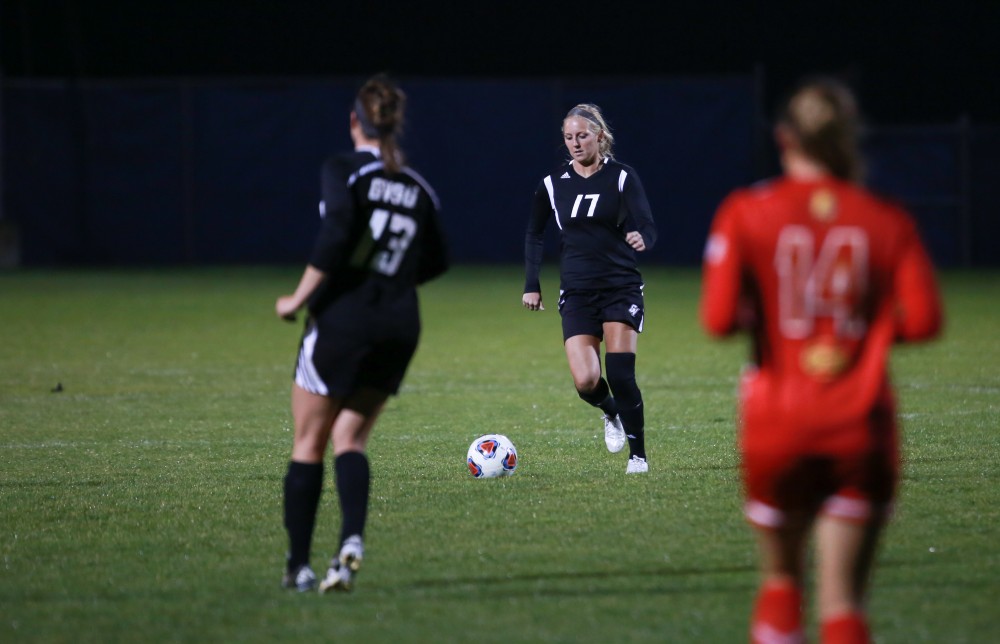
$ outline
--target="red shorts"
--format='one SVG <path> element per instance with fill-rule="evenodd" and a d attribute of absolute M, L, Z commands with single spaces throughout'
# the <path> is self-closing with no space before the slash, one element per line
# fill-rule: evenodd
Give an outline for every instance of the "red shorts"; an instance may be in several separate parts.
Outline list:
<path fill-rule="evenodd" d="M 826 437 L 810 438 L 801 428 L 772 426 L 766 427 L 743 427 L 741 438 L 741 466 L 746 498 L 745 515 L 750 522 L 765 529 L 784 526 L 789 516 L 810 519 L 820 514 L 860 522 L 888 518 L 898 482 L 899 463 L 894 413 L 884 410 L 855 425 L 826 430 Z M 864 437 L 860 440 L 840 441 L 834 435 L 850 435 Z"/>

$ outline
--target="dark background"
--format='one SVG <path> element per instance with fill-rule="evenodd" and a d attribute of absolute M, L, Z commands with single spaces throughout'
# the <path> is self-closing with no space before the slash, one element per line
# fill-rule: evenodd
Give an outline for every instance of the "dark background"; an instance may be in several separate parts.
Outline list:
<path fill-rule="evenodd" d="M 443 2 L 228 0 L 119 2 L 72 0 L 4 0 L 0 16 L 2 73 L 9 77 L 76 77 L 363 75 L 382 70 L 403 76 L 513 77 L 611 75 L 618 76 L 744 74 L 762 66 L 769 105 L 781 90 L 805 73 L 836 73 L 855 85 L 870 119 L 882 123 L 941 122 L 967 116 L 974 121 L 1000 121 L 1000 3 L 991 0 L 938 2 L 714 2 L 569 1 Z"/>
<path fill-rule="evenodd" d="M 563 154 L 557 130 L 563 113 L 578 101 L 602 105 L 618 137 L 616 153 L 640 172 L 661 230 L 669 231 L 643 261 L 696 265 L 712 213 L 727 191 L 777 172 L 768 118 L 781 93 L 805 74 L 837 75 L 856 89 L 867 120 L 868 185 L 913 211 L 936 262 L 943 266 L 999 266 L 1000 174 L 1000 2 L 898 3 L 626 2 L 290 2 L 286 1 L 110 2 L 4 0 L 0 4 L 1 174 L 0 265 L 103 265 L 298 262 L 305 260 L 317 225 L 318 167 L 327 154 L 350 145 L 345 120 L 360 79 L 382 70 L 398 78 L 411 99 L 404 145 L 414 165 L 438 188 L 457 262 L 520 262 L 524 223 L 534 185 Z"/>

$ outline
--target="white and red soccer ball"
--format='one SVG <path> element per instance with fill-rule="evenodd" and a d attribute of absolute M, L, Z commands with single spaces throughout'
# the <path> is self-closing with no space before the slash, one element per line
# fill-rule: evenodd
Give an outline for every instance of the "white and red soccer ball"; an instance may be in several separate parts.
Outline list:
<path fill-rule="evenodd" d="M 469 447 L 467 455 L 467 462 L 471 475 L 476 478 L 492 478 L 513 475 L 518 463 L 518 456 L 515 446 L 506 436 L 499 434 L 488 434 L 476 438 Z"/>

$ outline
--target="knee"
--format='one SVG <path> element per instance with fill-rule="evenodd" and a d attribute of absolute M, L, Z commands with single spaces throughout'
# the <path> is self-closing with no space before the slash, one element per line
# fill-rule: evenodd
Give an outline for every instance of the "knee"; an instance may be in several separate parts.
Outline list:
<path fill-rule="evenodd" d="M 292 456 L 292 460 L 304 463 L 320 463 L 323 461 L 326 449 L 326 442 L 320 444 L 313 440 L 296 440 L 293 445 Z"/>
<path fill-rule="evenodd" d="M 339 437 L 334 437 L 332 449 L 334 458 L 338 457 L 346 453 L 352 452 L 365 453 L 367 445 L 367 434 L 363 436 L 353 435 Z"/>
<path fill-rule="evenodd" d="M 574 385 L 578 393 L 581 397 L 593 394 L 599 387 L 601 379 L 600 373 L 589 373 L 581 376 L 574 374 Z"/>
<path fill-rule="evenodd" d="M 332 436 L 333 452 L 335 457 L 348 452 L 365 452 L 369 438 L 377 417 L 377 412 L 370 417 L 351 409 L 345 409 L 340 414 L 333 428 Z"/>
<path fill-rule="evenodd" d="M 305 463 L 319 463 L 324 459 L 330 435 L 330 429 L 318 423 L 299 422 L 296 427 L 292 453 L 293 460 Z"/>
<path fill-rule="evenodd" d="M 593 406 L 601 406 L 610 395 L 610 390 L 606 381 L 597 374 L 596 381 L 589 389 L 581 389 L 580 384 L 577 382 L 577 392 L 579 397 L 584 401 Z"/>
<path fill-rule="evenodd" d="M 584 363 L 571 364 L 570 372 L 573 379 L 574 387 L 581 396 L 592 395 L 607 384 L 603 382 L 600 360 L 596 358 L 594 360 Z"/>

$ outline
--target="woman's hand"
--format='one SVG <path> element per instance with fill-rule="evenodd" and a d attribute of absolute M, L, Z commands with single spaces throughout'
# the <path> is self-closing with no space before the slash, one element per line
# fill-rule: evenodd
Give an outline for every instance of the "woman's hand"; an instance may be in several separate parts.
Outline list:
<path fill-rule="evenodd" d="M 626 242 L 636 251 L 644 251 L 646 247 L 642 235 L 637 231 L 634 231 L 626 233 L 625 238 Z"/>
<path fill-rule="evenodd" d="M 278 317 L 286 321 L 293 322 L 296 320 L 296 314 L 300 306 L 294 295 L 286 295 L 278 298 L 275 305 L 275 311 Z"/>
<path fill-rule="evenodd" d="M 544 310 L 541 294 L 538 292 L 530 292 L 522 294 L 522 303 L 524 307 L 531 311 Z"/>
<path fill-rule="evenodd" d="M 293 294 L 279 297 L 275 305 L 275 311 L 279 318 L 288 321 L 295 321 L 297 311 L 306 303 L 310 296 L 326 278 L 325 273 L 311 265 L 307 265 Z"/>

